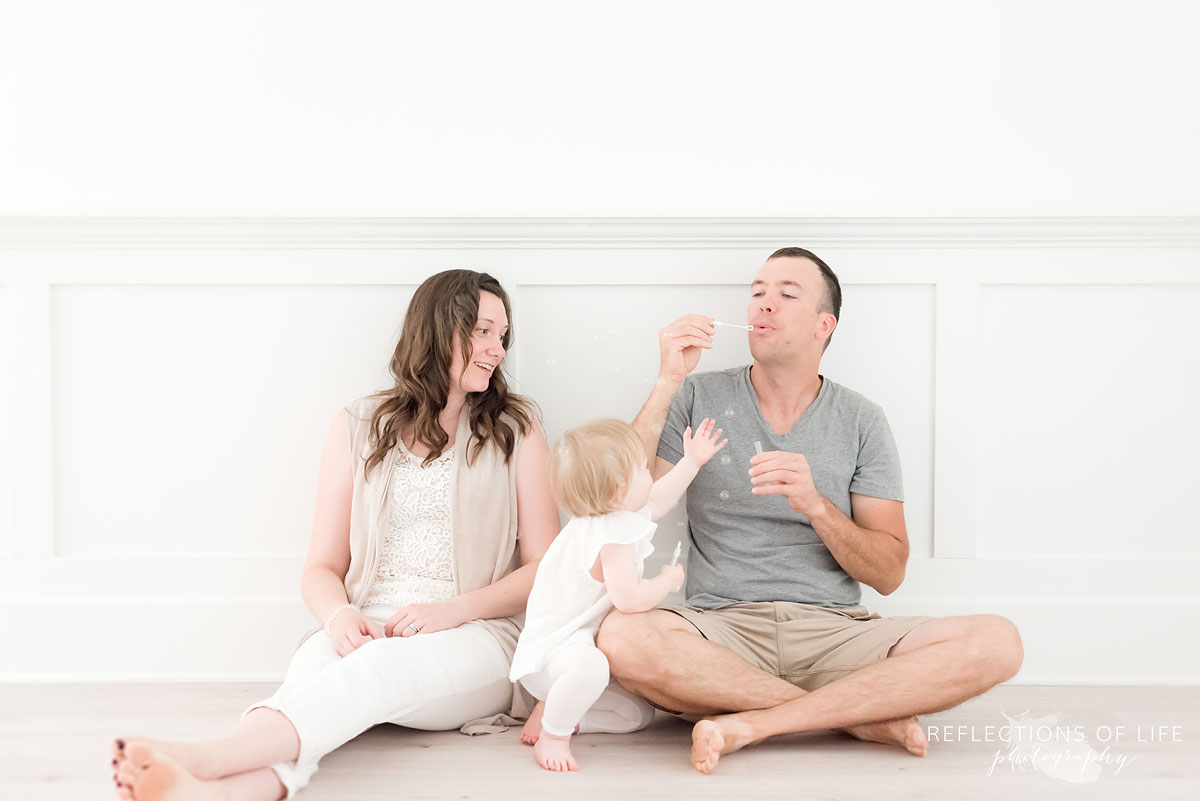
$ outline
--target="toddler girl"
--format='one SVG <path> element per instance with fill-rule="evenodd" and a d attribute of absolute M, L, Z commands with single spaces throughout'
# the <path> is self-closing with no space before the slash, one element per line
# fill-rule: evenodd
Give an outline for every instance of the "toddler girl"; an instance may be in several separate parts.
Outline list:
<path fill-rule="evenodd" d="M 677 502 L 702 465 L 726 444 L 711 418 L 703 421 L 693 436 L 690 426 L 683 434 L 683 459 L 657 482 L 652 482 L 641 438 L 627 422 L 600 418 L 566 432 L 551 453 L 549 467 L 551 484 L 557 503 L 574 516 L 553 541 L 540 563 L 528 602 L 525 624 L 514 655 L 509 679 L 520 682 L 539 700 L 522 734 L 522 742 L 533 743 L 535 759 L 545 770 L 578 770 L 568 745 L 573 732 L 625 733 L 643 728 L 653 719 L 653 707 L 610 680 L 607 658 L 595 646 L 595 636 L 605 615 L 614 607 L 628 613 L 651 610 L 683 583 L 683 567 L 669 564 L 654 579 L 641 579 L 645 557 L 654 551 L 651 540 L 656 524 Z"/>

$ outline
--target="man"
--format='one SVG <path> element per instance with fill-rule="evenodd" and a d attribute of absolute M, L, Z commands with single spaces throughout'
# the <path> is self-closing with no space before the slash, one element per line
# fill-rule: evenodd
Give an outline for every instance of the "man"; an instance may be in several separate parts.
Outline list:
<path fill-rule="evenodd" d="M 818 373 L 820 360 L 839 321 L 842 288 L 823 260 L 802 248 L 782 248 L 767 259 L 749 288 L 751 366 L 689 376 L 715 332 L 712 318 L 687 314 L 660 331 L 660 376 L 633 425 L 642 436 L 656 480 L 681 457 L 678 446 L 683 428 L 712 416 L 723 426 L 730 445 L 703 469 L 686 493 L 691 546 L 687 580 L 688 605 L 635 614 L 611 613 L 597 637 L 618 682 L 661 708 L 694 720 L 691 762 L 698 771 L 710 773 L 720 756 L 777 734 L 840 727 L 858 738 L 898 745 L 921 757 L 929 744 L 915 716 L 951 708 L 1015 675 L 1023 658 L 1020 636 L 1011 622 L 997 615 L 881 618 L 860 606 L 860 581 L 887 595 L 902 584 L 908 552 L 899 457 L 882 408 Z"/>

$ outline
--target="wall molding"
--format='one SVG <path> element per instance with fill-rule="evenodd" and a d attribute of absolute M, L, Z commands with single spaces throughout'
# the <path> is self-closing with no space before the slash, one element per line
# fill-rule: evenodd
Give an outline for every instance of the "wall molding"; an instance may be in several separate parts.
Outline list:
<path fill-rule="evenodd" d="M 909 248 L 1032 247 L 1171 247 L 1200 245 L 1200 217 L 1074 217 L 910 218 L 517 218 L 141 217 L 0 217 L 0 249 L 229 249 L 318 249 L 473 248 L 738 247 L 772 247 L 783 241 L 801 240 L 815 247 Z"/>

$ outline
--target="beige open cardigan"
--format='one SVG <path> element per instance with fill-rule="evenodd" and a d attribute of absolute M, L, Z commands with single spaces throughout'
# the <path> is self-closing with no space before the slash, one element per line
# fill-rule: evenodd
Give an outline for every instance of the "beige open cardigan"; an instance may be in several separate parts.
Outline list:
<path fill-rule="evenodd" d="M 468 446 L 472 438 L 467 407 L 463 408 L 455 438 L 456 475 L 451 485 L 450 513 L 455 589 L 456 595 L 488 586 L 522 565 L 517 543 L 516 463 L 523 438 L 515 419 L 505 418 L 516 434 L 512 457 L 505 463 L 503 451 L 493 442 L 479 451 L 472 466 L 467 464 Z M 389 521 L 391 476 L 398 449 L 391 449 L 368 477 L 364 472 L 366 459 L 370 452 L 370 420 L 381 399 L 368 397 L 347 405 L 351 463 L 354 475 L 350 525 L 350 564 L 344 581 L 349 602 L 360 605 L 366 600 L 376 570 L 380 547 Z M 499 732 L 527 717 L 534 701 L 518 683 L 513 685 L 513 703 L 508 713 L 467 722 L 460 731 L 467 734 Z M 511 662 L 523 621 L 523 615 L 482 621 Z"/>

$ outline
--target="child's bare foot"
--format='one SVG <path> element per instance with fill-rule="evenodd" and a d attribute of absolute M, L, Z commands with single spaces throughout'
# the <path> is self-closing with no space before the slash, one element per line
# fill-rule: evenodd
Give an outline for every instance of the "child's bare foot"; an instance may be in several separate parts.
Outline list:
<path fill-rule="evenodd" d="M 522 730 L 520 739 L 522 743 L 533 745 L 537 743 L 542 731 L 542 718 L 545 704 L 540 700 L 535 706 Z"/>
<path fill-rule="evenodd" d="M 691 764 L 699 772 L 709 774 L 715 768 L 721 755 L 731 753 L 753 742 L 749 728 L 734 714 L 699 721 L 695 724 L 692 735 Z"/>
<path fill-rule="evenodd" d="M 124 758 L 120 763 L 117 779 L 120 784 L 118 795 L 123 799 L 135 799 L 139 801 L 231 801 L 218 783 L 203 781 L 192 775 L 171 758 L 155 751 L 138 742 L 128 742 L 122 750 Z"/>
<path fill-rule="evenodd" d="M 558 737 L 543 731 L 534 746 L 534 756 L 539 765 L 545 769 L 555 771 L 578 771 L 578 765 L 571 753 L 569 746 L 570 737 Z"/>
<path fill-rule="evenodd" d="M 925 756 L 928 748 L 928 739 L 916 716 L 906 718 L 854 726 L 843 729 L 848 733 L 861 740 L 899 746 L 919 757 Z"/>

